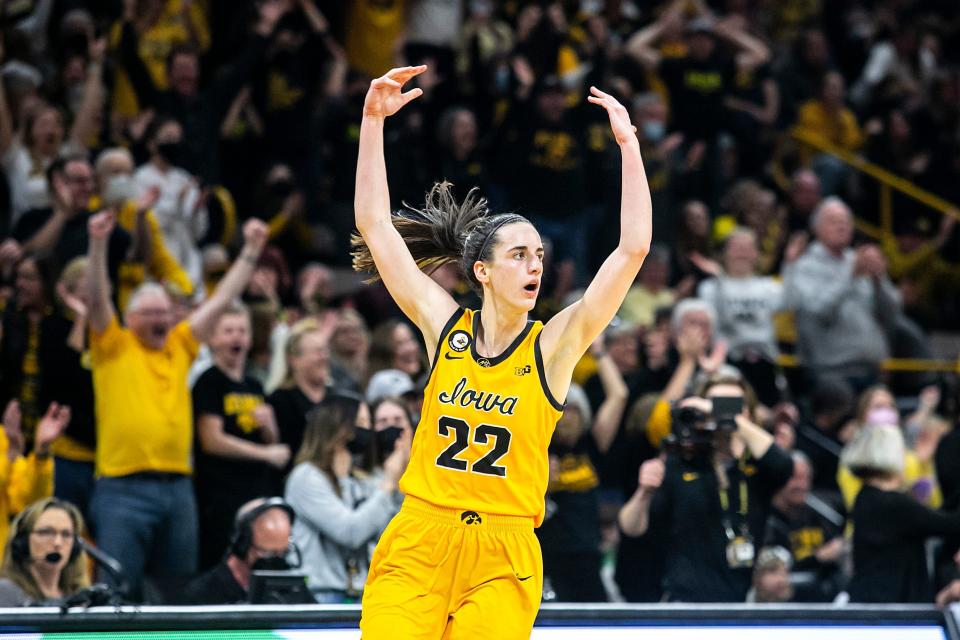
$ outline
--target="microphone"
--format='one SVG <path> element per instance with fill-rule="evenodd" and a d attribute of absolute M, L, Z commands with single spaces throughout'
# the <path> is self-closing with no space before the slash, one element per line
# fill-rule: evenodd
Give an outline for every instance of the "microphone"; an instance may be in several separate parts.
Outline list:
<path fill-rule="evenodd" d="M 49 553 L 44 556 L 44 560 L 49 563 L 55 564 L 61 561 L 63 557 L 61 553 L 55 551 Z"/>
<path fill-rule="evenodd" d="M 125 576 L 123 568 L 119 561 L 97 548 L 91 545 L 82 538 L 78 538 L 78 542 L 82 550 L 92 557 L 98 565 L 102 567 L 106 573 L 110 575 L 116 586 L 116 592 L 122 596 L 126 595 L 129 588 L 129 584 Z"/>

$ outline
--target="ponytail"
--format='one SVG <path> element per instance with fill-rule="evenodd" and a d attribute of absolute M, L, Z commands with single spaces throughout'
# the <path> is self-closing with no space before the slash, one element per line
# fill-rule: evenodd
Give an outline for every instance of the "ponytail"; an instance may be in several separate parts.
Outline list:
<path fill-rule="evenodd" d="M 428 273 L 445 264 L 454 263 L 475 289 L 480 290 L 480 285 L 473 273 L 473 264 L 479 260 L 489 260 L 494 246 L 493 236 L 502 225 L 517 222 L 528 222 L 524 217 L 516 214 L 502 214 L 490 215 L 487 200 L 479 196 L 478 189 L 473 187 L 459 204 L 453 195 L 451 183 L 445 181 L 435 184 L 428 193 L 423 209 L 415 209 L 405 204 L 405 209 L 391 214 L 393 225 L 400 234 L 418 267 Z M 372 283 L 381 279 L 369 247 L 360 234 L 354 233 L 351 238 L 353 270 L 371 274 L 366 283 Z"/>

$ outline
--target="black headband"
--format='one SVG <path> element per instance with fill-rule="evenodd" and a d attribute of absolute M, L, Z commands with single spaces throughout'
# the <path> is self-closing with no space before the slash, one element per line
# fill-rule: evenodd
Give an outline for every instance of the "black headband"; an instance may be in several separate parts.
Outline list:
<path fill-rule="evenodd" d="M 502 219 L 493 224 L 484 239 L 477 257 L 478 260 L 481 260 L 491 240 L 499 229 L 503 226 L 510 223 L 523 221 L 522 216 L 504 215 Z"/>

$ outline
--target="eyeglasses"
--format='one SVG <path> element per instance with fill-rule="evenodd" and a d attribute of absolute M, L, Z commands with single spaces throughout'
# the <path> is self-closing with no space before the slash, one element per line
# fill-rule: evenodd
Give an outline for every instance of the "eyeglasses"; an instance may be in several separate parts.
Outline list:
<path fill-rule="evenodd" d="M 174 312 L 169 309 L 136 309 L 130 313 L 147 317 L 165 317 L 170 315 Z"/>
<path fill-rule="evenodd" d="M 65 540 L 71 540 L 74 536 L 74 531 L 66 529 L 60 530 L 52 528 L 43 528 L 32 531 L 31 533 L 39 538 L 46 540 L 52 540 L 58 536 L 58 535 Z"/>

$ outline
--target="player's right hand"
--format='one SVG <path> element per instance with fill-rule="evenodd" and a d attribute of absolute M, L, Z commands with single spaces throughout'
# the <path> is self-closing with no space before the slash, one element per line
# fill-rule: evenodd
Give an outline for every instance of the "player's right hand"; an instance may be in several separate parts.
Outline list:
<path fill-rule="evenodd" d="M 639 474 L 639 489 L 652 492 L 659 488 L 663 482 L 665 470 L 665 464 L 659 457 L 645 461 L 641 466 Z"/>
<path fill-rule="evenodd" d="M 363 116 L 384 118 L 393 115 L 409 102 L 423 94 L 423 90 L 416 88 L 406 92 L 401 91 L 403 85 L 412 78 L 422 73 L 427 69 L 426 64 L 413 67 L 404 67 L 391 69 L 383 76 L 372 81 L 366 96 L 363 109 Z"/>

